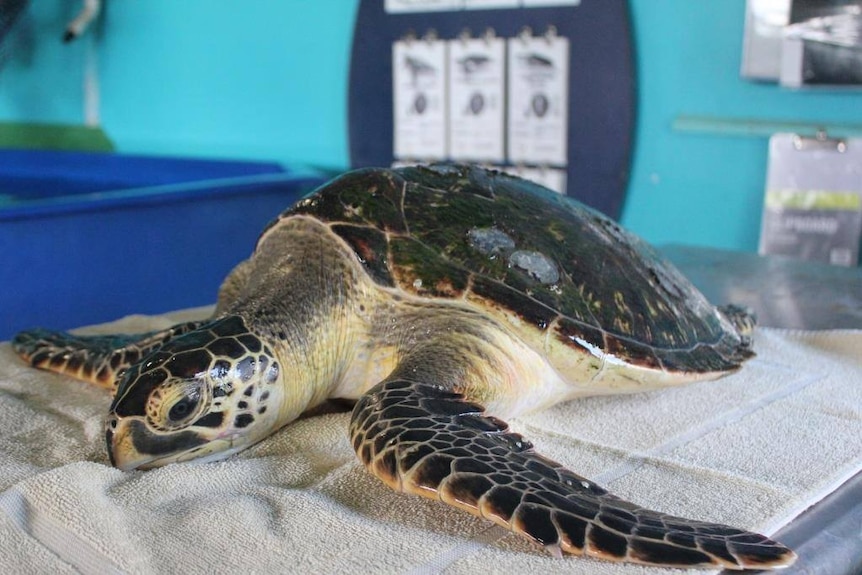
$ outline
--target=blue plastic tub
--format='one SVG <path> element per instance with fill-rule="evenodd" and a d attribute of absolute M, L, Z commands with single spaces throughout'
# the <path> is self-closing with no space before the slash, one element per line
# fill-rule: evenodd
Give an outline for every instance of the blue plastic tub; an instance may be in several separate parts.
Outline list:
<path fill-rule="evenodd" d="M 0 341 L 23 329 L 36 326 L 64 329 L 113 319 L 132 313 L 153 313 L 214 303 L 220 283 L 232 267 L 250 254 L 259 233 L 270 219 L 325 180 L 319 173 L 287 170 L 276 164 L 177 159 L 73 153 L 0 151 Z"/>

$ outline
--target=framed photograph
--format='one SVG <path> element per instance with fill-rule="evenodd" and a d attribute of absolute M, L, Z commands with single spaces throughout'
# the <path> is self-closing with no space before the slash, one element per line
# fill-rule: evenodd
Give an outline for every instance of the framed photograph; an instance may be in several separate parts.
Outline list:
<path fill-rule="evenodd" d="M 742 75 L 753 80 L 776 81 L 787 87 L 862 87 L 862 0 L 747 0 L 742 69 Z"/>

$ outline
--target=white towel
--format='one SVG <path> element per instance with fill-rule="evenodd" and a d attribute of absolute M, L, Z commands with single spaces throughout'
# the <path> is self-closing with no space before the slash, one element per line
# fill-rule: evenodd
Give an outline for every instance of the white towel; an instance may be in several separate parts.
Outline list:
<path fill-rule="evenodd" d="M 437 502 L 393 492 L 362 469 L 348 442 L 346 413 L 329 413 L 301 419 L 249 450 L 220 463 L 171 465 L 147 472 L 122 472 L 109 466 L 103 443 L 103 418 L 109 402 L 108 393 L 82 383 L 26 367 L 5 343 L 0 346 L 0 572 L 102 573 L 229 572 L 260 573 L 512 573 L 529 572 L 633 574 L 681 572 L 568 557 L 558 559 L 486 522 Z M 540 451 L 634 502 L 673 514 L 726 523 L 771 534 L 862 469 L 862 331 L 800 332 L 760 329 L 755 333 L 758 356 L 737 374 L 719 381 L 637 395 L 583 399 L 511 421 L 513 428 L 530 438 Z M 144 331 L 206 314 L 204 309 L 158 317 L 133 316 L 88 332 Z"/>

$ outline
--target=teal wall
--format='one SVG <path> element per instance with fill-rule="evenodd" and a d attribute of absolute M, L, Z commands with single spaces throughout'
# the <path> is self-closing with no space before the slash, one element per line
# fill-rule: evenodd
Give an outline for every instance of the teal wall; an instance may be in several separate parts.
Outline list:
<path fill-rule="evenodd" d="M 347 166 L 346 117 L 347 74 L 356 1 L 352 0 L 179 0 L 125 0 L 107 3 L 103 25 L 92 31 L 98 39 L 98 63 L 101 88 L 101 124 L 121 152 L 257 158 L 340 168 Z M 83 121 L 81 88 L 87 37 L 65 47 L 58 42 L 67 21 L 81 5 L 67 0 L 36 0 L 31 3 L 31 17 L 21 25 L 36 37 L 31 47 L 20 41 L 8 47 L 9 60 L 0 72 L 0 121 L 38 121 L 79 123 Z"/>
<path fill-rule="evenodd" d="M 636 45 L 639 92 L 637 131 L 632 175 L 622 222 L 655 243 L 677 242 L 755 251 L 757 247 L 767 159 L 767 139 L 677 132 L 672 129 L 673 120 L 680 115 L 849 123 L 862 124 L 862 92 L 795 92 L 772 85 L 743 81 L 738 74 L 741 60 L 745 0 L 630 0 Z"/>
<path fill-rule="evenodd" d="M 102 124 L 121 152 L 261 158 L 335 168 L 347 166 L 346 97 L 350 43 L 356 0 L 246 0 L 239 2 L 204 0 L 129 0 L 108 3 L 103 27 L 97 30 Z M 749 250 L 756 249 L 766 162 L 766 139 L 674 132 L 672 122 L 680 115 L 862 123 L 862 95 L 855 93 L 797 93 L 738 79 L 745 0 L 631 0 L 639 79 L 638 122 L 632 176 L 622 222 L 654 243 L 676 242 Z M 0 121 L 78 122 L 82 121 L 81 80 L 87 41 L 64 47 L 58 43 L 65 21 L 79 5 L 65 0 L 34 1 L 24 32 L 6 43 L 7 60 L 0 71 Z"/>

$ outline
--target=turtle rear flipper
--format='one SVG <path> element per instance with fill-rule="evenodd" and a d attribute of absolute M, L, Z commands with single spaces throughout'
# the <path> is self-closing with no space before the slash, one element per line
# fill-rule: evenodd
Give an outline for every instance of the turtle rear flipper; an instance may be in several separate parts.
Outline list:
<path fill-rule="evenodd" d="M 537 542 L 553 552 L 590 556 L 608 560 L 677 567 L 721 567 L 731 569 L 768 569 L 792 564 L 796 556 L 791 550 L 761 535 L 726 526 L 679 518 L 642 508 L 611 495 L 606 490 L 533 451 L 531 443 L 509 430 L 503 421 L 484 415 L 482 406 L 466 401 L 461 395 L 433 386 L 395 379 L 378 385 L 359 400 L 351 419 L 352 444 L 366 468 L 394 489 L 436 499 L 491 521 Z"/>
<path fill-rule="evenodd" d="M 753 333 L 757 322 L 756 315 L 753 310 L 745 306 L 733 304 L 729 304 L 718 308 L 718 311 L 726 317 L 733 325 L 737 330 L 743 341 L 743 345 L 750 346 Z"/>
<path fill-rule="evenodd" d="M 115 391 L 119 373 L 171 339 L 194 329 L 202 322 L 188 322 L 173 326 L 167 329 L 139 334 L 120 334 L 85 336 L 39 328 L 18 333 L 12 340 L 12 347 L 23 359 L 35 367 L 67 375 Z"/>

